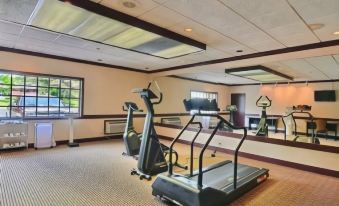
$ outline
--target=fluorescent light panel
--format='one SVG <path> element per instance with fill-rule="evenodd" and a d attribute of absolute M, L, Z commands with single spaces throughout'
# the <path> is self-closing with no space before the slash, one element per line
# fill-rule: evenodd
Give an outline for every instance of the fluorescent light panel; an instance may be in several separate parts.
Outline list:
<path fill-rule="evenodd" d="M 228 70 L 226 68 L 225 72 L 229 74 L 250 79 L 261 82 L 277 82 L 281 81 L 292 80 L 292 78 L 278 72 L 276 72 L 268 68 L 258 65 L 260 66 L 254 66 L 241 68 L 237 68 Z"/>
<path fill-rule="evenodd" d="M 202 51 L 203 49 L 179 42 L 142 29 L 124 23 L 116 20 L 99 15 L 68 3 L 63 2 L 56 0 L 41 0 L 33 15 L 29 24 L 33 26 L 78 37 L 85 39 L 123 48 L 165 58 L 171 58 Z"/>

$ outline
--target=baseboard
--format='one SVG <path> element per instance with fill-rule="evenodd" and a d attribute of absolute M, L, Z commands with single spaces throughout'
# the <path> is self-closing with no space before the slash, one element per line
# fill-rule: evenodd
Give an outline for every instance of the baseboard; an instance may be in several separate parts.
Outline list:
<path fill-rule="evenodd" d="M 74 142 L 81 143 L 91 142 L 96 141 L 101 141 L 113 139 L 121 139 L 124 137 L 121 135 L 116 135 L 112 136 L 102 136 L 98 137 L 84 138 L 74 139 Z M 69 141 L 67 140 L 57 140 L 56 142 L 56 146 L 68 144 Z M 28 146 L 28 148 L 34 148 L 34 143 L 29 143 Z"/>
<path fill-rule="evenodd" d="M 239 152 L 239 156 L 255 160 L 266 162 L 273 164 L 279 165 L 292 168 L 301 170 L 315 173 L 328 176 L 335 177 L 339 178 L 339 171 L 333 170 L 317 167 L 307 165 L 278 159 L 252 154 L 243 152 Z M 234 151 L 229 149 L 222 148 L 213 146 L 208 146 L 208 149 L 228 154 L 234 154 Z M 171 141 L 174 139 L 168 136 L 158 135 L 160 139 L 162 139 Z M 189 141 L 179 139 L 177 142 L 183 144 L 190 145 Z M 194 143 L 194 147 L 195 146 L 202 148 L 203 144 L 198 143 Z"/>

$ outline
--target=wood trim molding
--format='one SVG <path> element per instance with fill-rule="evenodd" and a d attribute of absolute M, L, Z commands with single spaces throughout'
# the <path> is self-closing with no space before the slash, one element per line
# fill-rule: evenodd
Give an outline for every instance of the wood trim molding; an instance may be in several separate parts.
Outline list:
<path fill-rule="evenodd" d="M 246 140 L 250 140 L 253 141 L 266 143 L 280 145 L 299 148 L 314 150 L 319 151 L 332 153 L 339 154 L 339 147 L 330 146 L 328 145 L 322 145 L 314 144 L 299 142 L 287 141 L 280 139 L 269 138 L 251 135 L 247 135 L 247 136 Z M 239 139 L 241 139 L 242 135 L 225 131 L 219 131 L 215 134 L 221 136 Z M 175 129 L 180 129 L 180 130 L 184 127 L 180 126 L 172 125 L 158 123 L 154 123 L 155 126 L 157 126 Z M 211 134 L 212 130 L 207 129 L 203 129 L 200 133 Z M 189 128 L 191 127 L 187 128 L 188 131 L 199 131 L 195 128 Z"/>
<path fill-rule="evenodd" d="M 312 166 L 296 163 L 291 162 L 277 159 L 250 154 L 249 153 L 239 152 L 239 156 L 260 161 L 267 162 L 273 164 L 289 167 L 297 169 L 311 172 L 329 176 L 338 177 L 339 177 L 339 171 L 331 170 Z M 83 143 L 97 141 L 103 141 L 111 139 L 122 139 L 122 135 L 118 135 L 116 136 L 106 136 L 89 138 L 85 138 L 75 139 L 75 142 L 79 143 Z M 208 149 L 228 154 L 234 154 L 234 151 L 218 147 L 209 146 Z M 64 145 L 68 143 L 68 140 L 60 140 L 55 142 L 57 146 L 61 145 Z M 159 135 L 159 138 L 162 139 L 171 141 L 174 139 L 173 138 L 165 136 Z M 179 140 L 178 143 L 185 144 L 189 145 L 189 142 L 185 140 Z M 195 146 L 200 147 L 204 146 L 203 145 L 195 142 Z M 30 143 L 28 148 L 34 148 L 34 144 Z"/>
<path fill-rule="evenodd" d="M 326 83 L 339 82 L 339 79 L 330 79 L 328 80 L 318 80 L 302 81 L 291 81 L 287 82 L 287 81 L 282 82 L 270 83 L 259 83 L 237 84 L 229 84 L 228 86 L 250 86 L 267 85 L 273 85 L 278 84 L 276 85 L 293 84 L 305 84 L 307 82 L 308 84 L 317 83 Z"/>
<path fill-rule="evenodd" d="M 291 81 L 287 82 L 287 81 L 282 82 L 270 83 L 251 83 L 237 84 L 233 84 L 217 83 L 203 80 L 199 80 L 175 75 L 171 75 L 166 77 L 171 77 L 185 80 L 192 81 L 209 84 L 217 85 L 234 87 L 237 86 L 250 86 L 269 85 L 275 85 L 275 84 L 279 85 L 298 84 L 304 84 L 307 82 L 305 81 Z M 313 80 L 307 81 L 308 84 L 317 83 L 326 83 L 339 82 L 339 79 L 331 79 L 327 80 Z M 151 73 L 151 71 L 148 72 Z M 244 78 L 243 76 L 242 78 Z"/>
<path fill-rule="evenodd" d="M 87 60 L 83 60 L 74 58 L 61 56 L 36 52 L 25 50 L 10 48 L 0 46 L 0 51 L 12 53 L 21 54 L 26 55 L 52 59 L 66 61 L 75 63 L 79 63 L 91 65 L 104 67 L 111 68 L 128 71 L 143 73 L 149 73 L 149 71 L 128 67 L 116 65 L 101 63 Z"/>
<path fill-rule="evenodd" d="M 111 139 L 121 139 L 124 137 L 121 135 L 109 135 L 105 136 L 95 137 L 88 138 L 84 138 L 74 139 L 74 141 L 78 143 L 82 143 L 98 141 L 103 141 Z M 70 142 L 67 140 L 57 140 L 56 142 L 56 146 L 68 144 Z M 28 146 L 28 148 L 34 148 L 34 143 L 29 143 Z"/>
<path fill-rule="evenodd" d="M 195 79 L 184 77 L 179 76 L 175 75 L 171 75 L 166 77 L 170 77 L 184 80 L 192 81 L 196 82 L 209 84 L 216 85 L 227 86 L 231 86 L 231 84 L 218 83 L 207 81 Z"/>
<path fill-rule="evenodd" d="M 127 114 L 109 114 L 99 115 L 96 114 L 92 115 L 84 115 L 80 117 L 75 117 L 72 119 L 110 119 L 127 118 Z M 27 120 L 31 121 L 38 120 L 66 120 L 70 118 L 68 117 L 43 117 L 39 118 L 17 118 L 18 119 L 26 121 Z M 191 114 L 189 113 L 162 113 L 158 114 L 155 114 L 154 117 L 163 117 L 182 116 L 191 116 Z M 136 118 L 143 118 L 147 115 L 144 113 L 140 114 L 133 114 L 133 117 Z M 229 112 L 221 112 L 218 114 L 223 115 L 229 115 Z M 16 118 L 12 118 L 15 119 L 17 119 Z M 2 119 L 5 120 L 7 119 Z"/>
<path fill-rule="evenodd" d="M 260 161 L 267 162 L 273 164 L 279 165 L 292 168 L 311 172 L 328 176 L 337 177 L 338 179 L 339 175 L 339 171 L 333 170 L 317 167 L 307 165 L 283 160 L 281 160 L 273 158 L 261 156 L 243 152 L 239 152 L 239 156 Z M 208 149 L 224 153 L 233 155 L 235 150 L 231 150 L 223 148 L 212 146 L 208 146 Z M 171 141 L 174 139 L 173 138 L 161 135 L 160 134 L 158 138 Z M 186 140 L 178 140 L 178 143 L 189 145 L 190 145 L 190 142 Z M 203 144 L 197 143 L 194 144 L 194 145 L 201 148 L 203 147 Z"/>
<path fill-rule="evenodd" d="M 321 120 L 330 121 L 338 121 L 339 123 L 339 118 L 334 118 L 318 117 L 313 117 L 314 120 L 321 119 Z M 245 116 L 248 117 L 259 117 L 262 115 L 260 114 L 252 114 L 246 113 Z M 298 116 L 294 116 L 295 119 L 302 119 L 307 120 L 311 118 L 308 117 Z M 273 114 L 271 115 L 266 115 L 269 117 L 277 117 L 281 118 L 283 116 L 281 115 Z"/>

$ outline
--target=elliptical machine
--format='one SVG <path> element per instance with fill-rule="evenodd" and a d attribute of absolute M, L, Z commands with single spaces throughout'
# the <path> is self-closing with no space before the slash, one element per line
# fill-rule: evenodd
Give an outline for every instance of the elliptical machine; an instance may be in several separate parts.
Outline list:
<path fill-rule="evenodd" d="M 256 105 L 257 107 L 261 107 L 262 109 L 261 117 L 257 127 L 256 136 L 268 136 L 268 130 L 267 117 L 266 108 L 271 106 L 271 102 L 273 102 L 266 96 L 260 96 L 258 100 L 256 101 Z"/>
<path fill-rule="evenodd" d="M 142 137 L 139 154 L 137 169 L 132 169 L 131 175 L 138 175 L 140 180 L 144 179 L 151 180 L 151 176 L 167 171 L 168 167 L 166 157 L 169 153 L 169 147 L 160 143 L 156 131 L 155 131 L 153 118 L 154 116 L 154 105 L 161 104 L 163 96 L 156 82 L 154 80 L 154 84 L 161 95 L 158 97 L 150 88 L 153 82 L 150 83 L 146 89 L 134 89 L 133 92 L 140 94 L 141 98 L 144 100 L 147 110 Z M 189 167 L 181 165 L 177 163 L 178 157 L 178 153 L 172 149 L 172 154 L 174 154 L 176 158 L 174 162 L 174 165 L 183 169 L 187 169 Z"/>
<path fill-rule="evenodd" d="M 139 154 L 139 149 L 140 147 L 142 134 L 137 134 L 137 133 L 134 128 L 133 123 L 133 112 L 143 112 L 143 110 L 140 110 L 137 105 L 133 102 L 125 102 L 123 106 L 123 111 L 128 111 L 128 113 L 126 125 L 125 130 L 123 136 L 124 143 L 125 145 L 126 151 L 121 154 L 127 156 L 132 156 L 136 159 L 138 158 L 134 157 Z"/>

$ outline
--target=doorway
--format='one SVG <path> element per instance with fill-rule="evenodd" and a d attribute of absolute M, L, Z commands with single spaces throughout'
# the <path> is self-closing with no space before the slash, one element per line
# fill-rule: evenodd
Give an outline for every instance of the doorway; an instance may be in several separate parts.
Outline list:
<path fill-rule="evenodd" d="M 232 93 L 231 96 L 231 105 L 236 105 L 237 109 L 237 112 L 234 113 L 234 125 L 240 127 L 244 127 L 245 125 L 245 113 L 246 95 L 243 93 Z"/>

